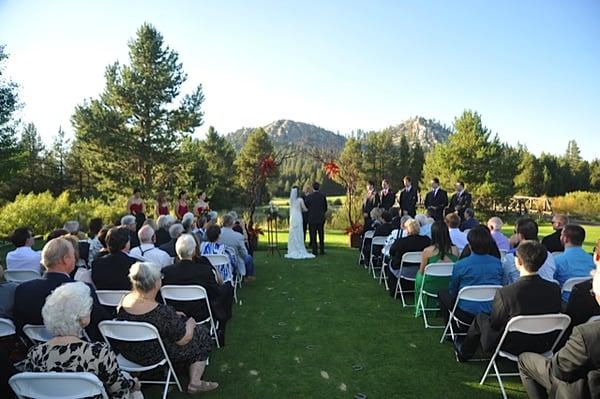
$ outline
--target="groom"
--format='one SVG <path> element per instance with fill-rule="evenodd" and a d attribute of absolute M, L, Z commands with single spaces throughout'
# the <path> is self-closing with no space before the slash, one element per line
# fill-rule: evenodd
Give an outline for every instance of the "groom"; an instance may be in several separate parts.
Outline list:
<path fill-rule="evenodd" d="M 312 252 L 315 256 L 318 255 L 317 250 L 317 243 L 316 236 L 318 232 L 320 247 L 320 254 L 324 256 L 324 230 L 325 214 L 327 210 L 327 201 L 325 196 L 319 191 L 320 185 L 317 181 L 312 184 L 313 192 L 306 197 L 305 204 L 308 209 L 308 219 L 310 242 Z"/>

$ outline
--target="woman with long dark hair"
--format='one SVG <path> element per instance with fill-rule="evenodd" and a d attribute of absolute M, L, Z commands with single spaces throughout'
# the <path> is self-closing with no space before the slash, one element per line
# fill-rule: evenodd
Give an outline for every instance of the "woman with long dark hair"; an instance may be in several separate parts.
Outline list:
<path fill-rule="evenodd" d="M 162 215 L 168 215 L 169 213 L 169 203 L 164 192 L 165 191 L 160 191 L 157 196 L 156 201 L 155 209 L 157 218 L 161 216 Z"/>
<path fill-rule="evenodd" d="M 144 214 L 146 210 L 145 204 L 141 196 L 141 190 L 138 188 L 134 188 L 132 195 L 129 199 L 127 203 L 127 213 L 135 216 L 139 214 Z"/>
<path fill-rule="evenodd" d="M 431 245 L 423 250 L 421 263 L 416 276 L 415 285 L 415 303 L 420 294 L 423 283 L 423 274 L 427 265 L 433 263 L 452 263 L 457 261 L 459 256 L 458 248 L 452 243 L 449 233 L 448 228 L 444 222 L 437 221 L 432 224 L 431 231 L 432 238 Z M 427 289 L 436 292 L 440 289 L 447 288 L 448 279 L 443 277 L 433 277 L 428 278 Z M 423 300 L 426 308 L 433 306 L 433 298 L 424 295 Z M 420 317 L 420 312 L 419 307 L 416 307 L 415 317 Z"/>
<path fill-rule="evenodd" d="M 179 192 L 178 198 L 174 206 L 177 219 L 181 220 L 185 214 L 189 211 L 187 200 L 187 191 L 183 190 Z"/>

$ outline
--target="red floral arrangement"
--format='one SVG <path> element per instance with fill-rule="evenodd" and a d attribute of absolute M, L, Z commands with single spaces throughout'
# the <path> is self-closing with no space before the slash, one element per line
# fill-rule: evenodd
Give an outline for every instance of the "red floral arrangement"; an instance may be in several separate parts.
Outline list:
<path fill-rule="evenodd" d="M 268 156 L 261 161 L 259 166 L 259 170 L 262 176 L 265 177 L 271 174 L 275 171 L 277 166 L 274 160 L 271 156 Z"/>
<path fill-rule="evenodd" d="M 335 178 L 338 174 L 339 174 L 340 170 L 339 166 L 333 161 L 329 161 L 331 162 L 326 162 L 323 167 L 324 167 L 326 175 L 331 179 Z"/>
<path fill-rule="evenodd" d="M 363 225 L 359 223 L 355 223 L 345 229 L 345 233 L 348 234 L 359 234 L 361 233 L 363 229 Z"/>

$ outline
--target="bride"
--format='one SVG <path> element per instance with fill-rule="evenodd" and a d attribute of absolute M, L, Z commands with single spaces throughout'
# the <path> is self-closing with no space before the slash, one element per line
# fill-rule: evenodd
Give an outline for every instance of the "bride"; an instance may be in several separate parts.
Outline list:
<path fill-rule="evenodd" d="M 290 196 L 290 216 L 289 221 L 288 252 L 284 257 L 294 259 L 303 259 L 314 258 L 314 255 L 307 252 L 304 241 L 304 237 L 302 212 L 308 211 L 302 198 L 299 197 L 299 191 L 298 187 L 294 186 L 291 191 Z"/>

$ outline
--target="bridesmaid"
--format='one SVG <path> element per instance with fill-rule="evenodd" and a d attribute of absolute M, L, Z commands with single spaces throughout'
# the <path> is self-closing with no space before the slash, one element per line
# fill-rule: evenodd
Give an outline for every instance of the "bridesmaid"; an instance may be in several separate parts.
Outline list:
<path fill-rule="evenodd" d="M 175 206 L 174 206 L 177 219 L 181 220 L 185 214 L 189 211 L 187 200 L 187 192 L 184 190 L 180 191 L 180 192 L 178 196 L 178 200 L 176 201 Z"/>
<path fill-rule="evenodd" d="M 156 207 L 155 205 L 157 219 L 159 216 L 163 215 L 168 215 L 169 213 L 169 204 L 166 198 L 164 191 L 161 190 L 158 194 L 158 195 L 156 199 Z"/>
<path fill-rule="evenodd" d="M 139 214 L 144 214 L 146 210 L 145 202 L 141 198 L 141 192 L 139 188 L 134 188 L 133 194 L 129 199 L 127 203 L 127 213 L 135 216 Z"/>
<path fill-rule="evenodd" d="M 194 206 L 194 212 L 195 216 L 200 217 L 201 215 L 209 210 L 209 204 L 206 200 L 206 192 L 203 191 L 199 193 L 197 201 L 195 205 Z"/>

